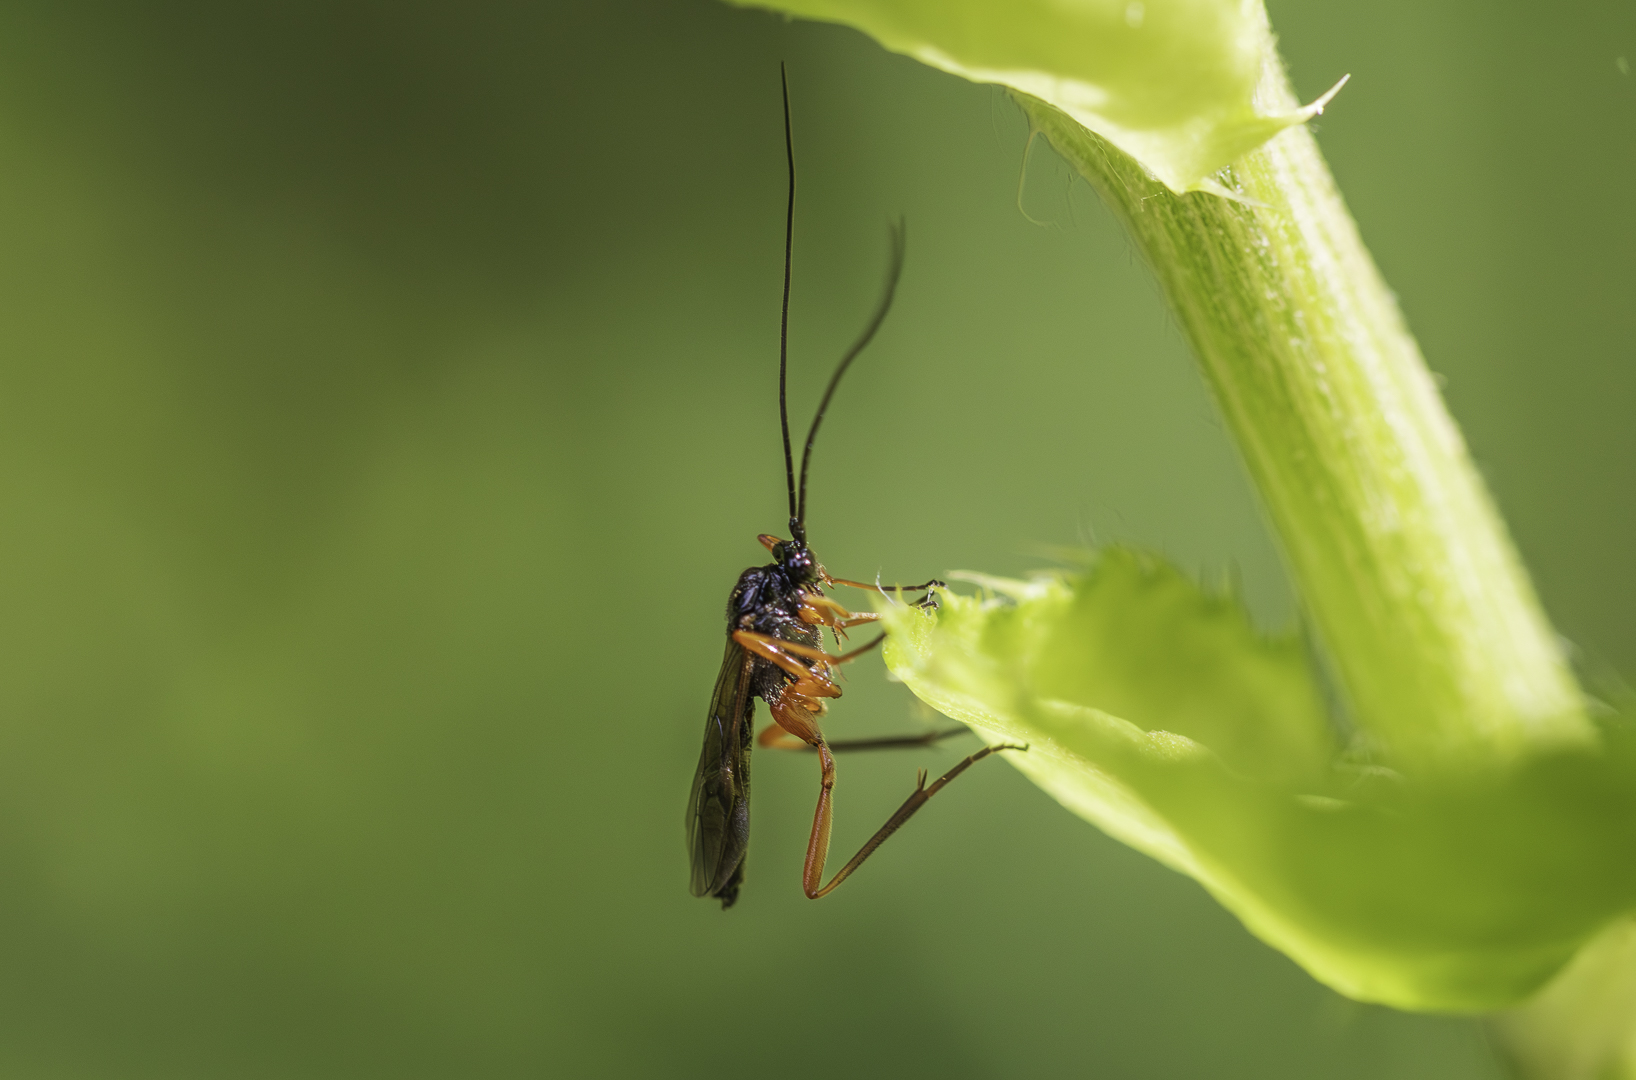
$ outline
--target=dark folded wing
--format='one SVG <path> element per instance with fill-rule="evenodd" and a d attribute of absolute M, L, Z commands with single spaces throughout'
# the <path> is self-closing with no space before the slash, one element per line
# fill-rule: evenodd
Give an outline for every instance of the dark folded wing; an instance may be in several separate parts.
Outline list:
<path fill-rule="evenodd" d="M 694 896 L 720 896 L 725 907 L 736 897 L 749 837 L 749 776 L 751 731 L 754 698 L 749 693 L 751 657 L 729 638 L 720 674 L 712 696 L 697 773 L 694 780 L 687 815 L 688 844 L 691 855 L 691 890 Z"/>

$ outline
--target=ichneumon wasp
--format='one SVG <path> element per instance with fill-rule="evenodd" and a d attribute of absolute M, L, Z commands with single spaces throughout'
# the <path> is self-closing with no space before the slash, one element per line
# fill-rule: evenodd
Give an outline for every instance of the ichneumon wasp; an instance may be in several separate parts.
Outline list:
<path fill-rule="evenodd" d="M 820 898 L 837 887 L 928 800 L 970 766 L 998 750 L 1025 748 L 1006 745 L 988 746 L 966 758 L 929 786 L 922 770 L 914 792 L 861 849 L 826 885 L 823 876 L 830 838 L 835 767 L 832 752 L 853 749 L 923 746 L 967 730 L 962 727 L 909 736 L 828 743 L 819 727 L 828 699 L 841 697 L 834 669 L 882 644 L 884 633 L 861 647 L 838 655 L 824 652 L 821 629 L 828 626 L 838 641 L 847 628 L 878 620 L 874 612 L 853 613 L 823 593 L 823 587 L 839 585 L 881 592 L 920 592 L 919 606 L 935 606 L 938 580 L 911 587 L 887 587 L 831 577 L 813 555 L 806 534 L 807 471 L 816 434 L 841 378 L 877 332 L 892 304 L 905 256 L 905 232 L 901 220 L 891 229 L 889 265 L 883 294 L 864 331 L 839 362 L 821 399 L 806 438 L 797 486 L 786 404 L 787 339 L 793 244 L 795 170 L 787 79 L 781 68 L 789 185 L 780 347 L 779 399 L 789 511 L 790 540 L 763 534 L 759 538 L 775 561 L 743 571 L 728 600 L 726 651 L 714 690 L 687 815 L 692 895 L 719 899 L 724 909 L 734 904 L 742 884 L 749 834 L 749 771 L 755 698 L 765 700 L 774 721 L 754 741 L 765 748 L 816 750 L 821 766 L 821 787 L 804 865 L 803 888 L 808 898 Z"/>

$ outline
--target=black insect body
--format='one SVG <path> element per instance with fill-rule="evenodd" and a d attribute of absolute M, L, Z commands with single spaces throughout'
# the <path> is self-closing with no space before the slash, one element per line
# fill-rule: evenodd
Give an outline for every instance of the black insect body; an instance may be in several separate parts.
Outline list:
<path fill-rule="evenodd" d="M 791 563 L 778 562 L 745 570 L 729 598 L 727 616 L 728 628 L 811 649 L 822 649 L 822 636 L 818 625 L 801 620 L 801 610 L 807 595 L 820 595 L 818 574 L 809 553 L 791 544 L 779 544 L 774 559 L 793 548 L 798 560 Z M 761 660 L 751 665 L 750 695 L 767 701 L 770 707 L 780 700 L 785 687 L 795 681 L 796 676 L 776 663 Z M 812 663 L 802 660 L 810 672 Z"/>
<path fill-rule="evenodd" d="M 996 751 L 1023 747 L 991 746 L 969 756 L 929 787 L 922 771 L 913 794 L 827 885 L 822 880 L 829 843 L 835 770 L 832 751 L 926 745 L 966 729 L 956 728 L 919 735 L 828 743 L 819 727 L 828 699 L 841 697 L 834 669 L 881 644 L 884 634 L 852 652 L 834 655 L 823 650 L 822 627 L 829 627 L 839 641 L 849 627 L 878 620 L 877 613 L 851 613 L 824 593 L 823 586 L 841 585 L 880 592 L 922 592 L 918 605 L 934 606 L 937 581 L 906 587 L 885 587 L 830 577 L 811 552 L 806 535 L 807 470 L 817 432 L 842 375 L 875 335 L 891 306 L 903 264 L 904 232 L 901 222 L 891 231 L 891 256 L 883 295 L 867 327 L 838 365 L 822 397 L 806 439 L 797 487 L 785 399 L 789 301 L 792 263 L 795 174 L 787 82 L 784 87 L 784 110 L 789 177 L 779 395 L 789 507 L 790 540 L 762 534 L 758 539 L 772 552 L 773 562 L 743 571 L 728 600 L 726 651 L 712 698 L 688 812 L 688 840 L 692 858 L 691 892 L 732 905 L 742 884 L 749 836 L 749 772 L 754 701 L 764 700 L 774 721 L 756 740 L 763 747 L 816 750 L 821 764 L 821 788 L 803 872 L 803 887 L 808 898 L 819 898 L 838 886 L 922 805 L 969 766 Z"/>

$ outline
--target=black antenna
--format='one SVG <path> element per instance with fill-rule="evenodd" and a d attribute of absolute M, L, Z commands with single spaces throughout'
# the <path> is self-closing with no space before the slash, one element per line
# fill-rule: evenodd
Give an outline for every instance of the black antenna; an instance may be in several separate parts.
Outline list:
<path fill-rule="evenodd" d="M 786 242 L 780 344 L 779 401 L 791 531 L 797 540 L 801 533 L 797 501 L 792 450 L 786 400 L 787 343 L 792 270 L 793 236 L 793 221 L 796 187 L 796 178 L 786 66 L 782 61 L 780 65 L 789 178 L 786 229 Z"/>
<path fill-rule="evenodd" d="M 792 521 L 792 533 L 797 541 L 805 544 L 806 490 L 810 456 L 818 429 L 840 380 L 854 360 L 870 342 L 882 324 L 891 307 L 904 262 L 906 245 L 906 225 L 901 217 L 889 230 L 890 257 L 883 293 L 874 314 L 861 335 L 841 360 L 831 378 L 818 407 L 805 443 L 800 475 L 799 500 L 796 514 Z"/>

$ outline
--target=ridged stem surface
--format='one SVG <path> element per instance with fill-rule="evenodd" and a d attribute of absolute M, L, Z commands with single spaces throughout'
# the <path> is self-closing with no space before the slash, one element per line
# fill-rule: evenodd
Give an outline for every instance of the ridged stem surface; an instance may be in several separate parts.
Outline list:
<path fill-rule="evenodd" d="M 1356 724 L 1391 758 L 1405 764 L 1504 762 L 1535 749 L 1594 739 L 1576 687 L 1524 570 L 1400 312 L 1357 232 L 1310 131 L 1294 127 L 1239 160 L 1227 173 L 1239 201 L 1204 193 L 1173 194 L 1126 156 L 1049 105 L 1018 95 L 1032 122 L 1123 219 L 1189 340 L 1267 510 L 1308 613 L 1320 633 Z M 1289 111 L 1297 105 L 1282 69 L 1271 61 L 1259 91 L 1265 112 Z"/>

